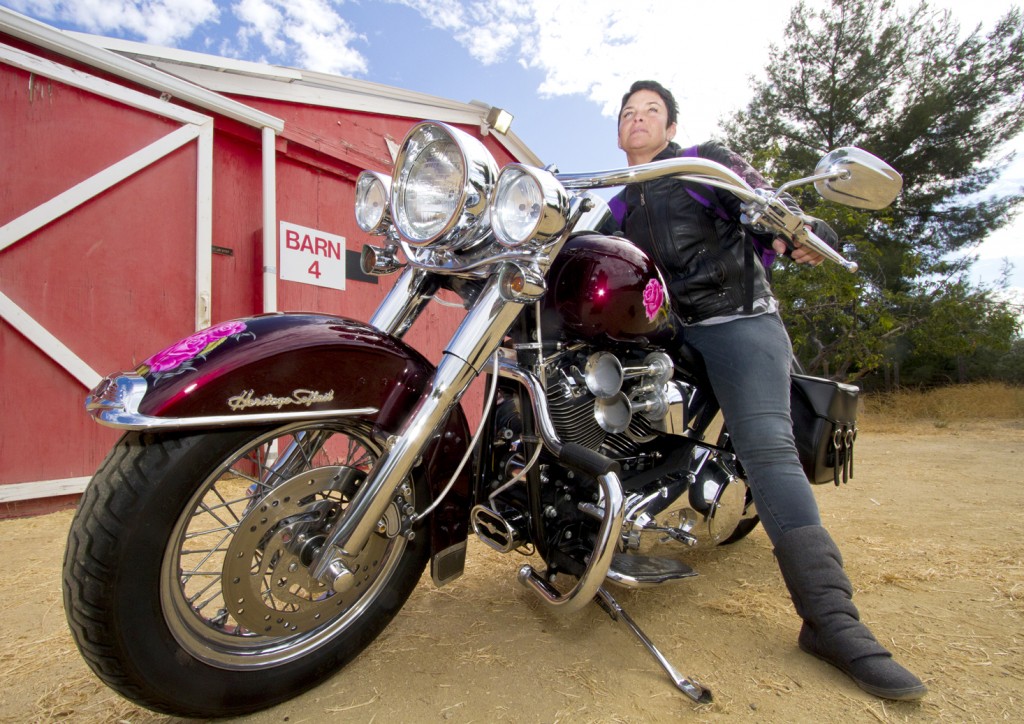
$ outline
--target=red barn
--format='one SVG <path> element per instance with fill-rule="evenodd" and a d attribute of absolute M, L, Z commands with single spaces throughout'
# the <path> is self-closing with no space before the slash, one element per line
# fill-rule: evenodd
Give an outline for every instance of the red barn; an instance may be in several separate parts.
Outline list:
<path fill-rule="evenodd" d="M 538 159 L 514 135 L 492 132 L 486 122 L 490 107 L 476 102 L 466 104 L 347 78 L 63 32 L 0 7 L 0 315 L 0 517 L 46 511 L 74 500 L 119 434 L 95 424 L 83 411 L 84 394 L 105 374 L 132 367 L 172 341 L 217 321 L 275 310 L 310 310 L 368 319 L 391 282 L 361 275 L 357 255 L 368 238 L 357 228 L 352 213 L 355 180 L 362 169 L 390 172 L 400 140 L 415 122 L 428 118 L 454 124 L 481 138 L 501 166 L 513 160 L 539 165 Z M 414 328 L 408 340 L 429 356 L 459 320 L 456 312 L 432 305 L 433 313 Z M 312 254 L 310 267 L 282 274 L 282 265 Z"/>

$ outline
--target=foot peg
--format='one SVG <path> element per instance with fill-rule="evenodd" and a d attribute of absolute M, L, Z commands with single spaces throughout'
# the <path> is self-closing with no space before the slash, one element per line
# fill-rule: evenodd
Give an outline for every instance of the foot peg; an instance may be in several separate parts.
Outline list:
<path fill-rule="evenodd" d="M 619 585 L 630 588 L 646 588 L 697 575 L 691 567 L 674 559 L 639 555 L 617 553 L 613 558 L 606 578 Z"/>
<path fill-rule="evenodd" d="M 710 703 L 713 699 L 711 692 L 699 684 L 680 675 L 606 589 L 602 587 L 598 591 L 595 600 L 609 615 L 613 620 L 623 622 L 644 645 L 662 667 L 679 690 L 698 703 Z"/>

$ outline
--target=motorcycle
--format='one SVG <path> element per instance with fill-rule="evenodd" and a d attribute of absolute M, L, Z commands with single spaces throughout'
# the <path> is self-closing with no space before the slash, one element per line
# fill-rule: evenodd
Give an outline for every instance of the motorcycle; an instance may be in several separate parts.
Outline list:
<path fill-rule="evenodd" d="M 120 695 L 152 710 L 192 717 L 239 715 L 280 703 L 324 681 L 368 646 L 403 606 L 429 562 L 433 583 L 441 587 L 463 574 L 470 532 L 500 553 L 526 556 L 517 579 L 553 610 L 573 613 L 595 601 L 639 638 L 679 690 L 697 702 L 711 701 L 711 691 L 676 670 L 615 599 L 610 589 L 654 587 L 696 575 L 677 555 L 695 544 L 726 545 L 748 536 L 759 520 L 700 361 L 681 346 L 664 279 L 650 258 L 627 240 L 598 233 L 609 206 L 591 191 L 673 175 L 732 193 L 742 200 L 749 227 L 807 245 L 853 270 L 855 266 L 811 234 L 799 212 L 782 203 L 785 189 L 810 182 L 827 199 L 862 208 L 884 208 L 900 190 L 901 179 L 886 163 L 857 148 L 842 148 L 825 155 L 812 175 L 771 191 L 753 189 L 733 171 L 709 160 L 685 157 L 600 173 L 568 174 L 511 163 L 500 170 L 481 142 L 456 128 L 430 121 L 414 125 L 401 146 L 392 177 L 364 171 L 357 181 L 355 212 L 359 227 L 382 242 L 364 247 L 361 263 L 367 274 L 400 274 L 368 323 L 324 314 L 268 314 L 221 323 L 183 339 L 131 370 L 108 377 L 90 393 L 85 406 L 98 423 L 125 431 L 85 490 L 70 530 L 63 571 L 64 608 L 76 645 L 97 676 Z M 803 460 L 814 483 L 852 474 L 853 413 L 836 414 L 857 390 L 821 381 L 804 428 L 815 430 Z M 459 295 L 466 315 L 435 366 L 402 338 L 442 289 Z M 486 380 L 483 408 L 473 434 L 460 401 L 478 376 Z"/>

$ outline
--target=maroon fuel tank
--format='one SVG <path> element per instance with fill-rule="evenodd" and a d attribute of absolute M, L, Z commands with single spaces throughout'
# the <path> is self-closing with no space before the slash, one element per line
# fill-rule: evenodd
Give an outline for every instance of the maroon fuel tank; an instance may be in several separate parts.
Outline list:
<path fill-rule="evenodd" d="M 147 359 L 136 371 L 148 384 L 137 410 L 143 415 L 168 418 L 242 415 L 260 413 L 377 408 L 378 412 L 364 416 L 375 425 L 374 435 L 385 437 L 396 432 L 421 396 L 427 393 L 435 368 L 428 360 L 402 341 L 359 321 L 318 314 L 268 314 L 222 323 L 195 333 Z M 462 409 L 457 405 L 425 454 L 422 467 L 434 496 L 448 483 L 467 449 L 470 432 Z M 433 549 L 437 554 L 466 539 L 471 492 L 468 472 L 464 470 L 440 507 L 431 516 Z"/>
<path fill-rule="evenodd" d="M 571 340 L 580 340 L 595 343 L 634 343 L 644 345 L 659 345 L 667 343 L 674 335 L 674 324 L 666 285 L 660 272 L 650 258 L 640 249 L 627 240 L 615 236 L 583 235 L 569 240 L 554 261 L 548 273 L 548 291 L 542 303 L 545 336 L 558 335 Z"/>

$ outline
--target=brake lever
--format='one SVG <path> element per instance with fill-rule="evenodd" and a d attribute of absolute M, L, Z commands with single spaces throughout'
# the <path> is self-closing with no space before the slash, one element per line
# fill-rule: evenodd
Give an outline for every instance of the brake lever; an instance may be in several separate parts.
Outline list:
<path fill-rule="evenodd" d="M 761 189 L 755 191 L 759 197 L 741 204 L 741 222 L 776 235 L 786 244 L 788 250 L 792 251 L 797 244 L 807 247 L 851 272 L 856 272 L 859 268 L 858 264 L 845 258 L 808 228 L 804 216 L 795 213 L 784 204 L 776 192 L 766 196 Z"/>

